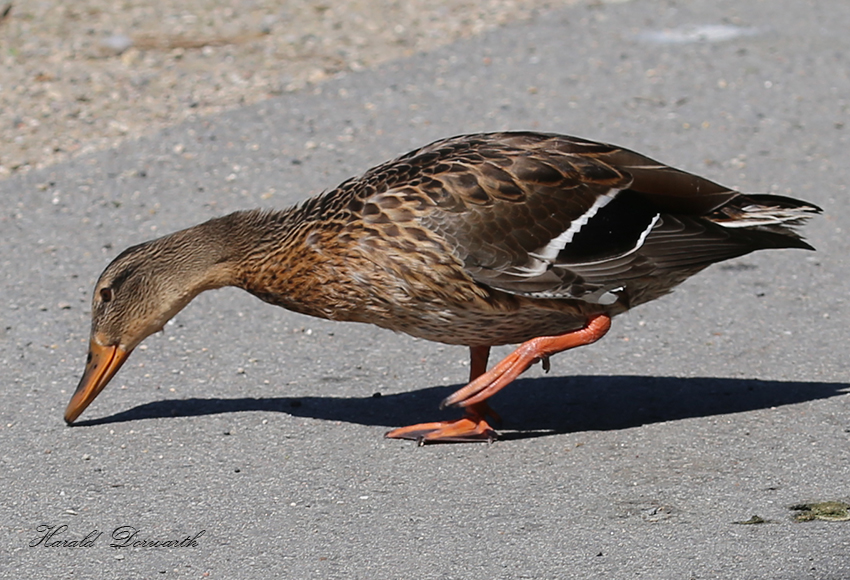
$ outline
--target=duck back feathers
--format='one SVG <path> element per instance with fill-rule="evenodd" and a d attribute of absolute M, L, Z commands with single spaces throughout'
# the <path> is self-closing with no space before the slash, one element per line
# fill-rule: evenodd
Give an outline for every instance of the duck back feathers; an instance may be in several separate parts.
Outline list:
<path fill-rule="evenodd" d="M 619 302 L 629 306 L 655 298 L 707 265 L 764 248 L 810 248 L 791 227 L 820 210 L 815 205 L 779 196 L 743 194 L 623 148 L 560 135 L 532 133 L 493 133 L 461 136 L 438 141 L 372 169 L 326 195 L 345 203 L 353 219 L 368 225 L 385 241 L 397 238 L 401 250 L 435 246 L 438 252 L 447 248 L 474 282 L 495 290 L 537 298 L 574 299 L 605 305 Z"/>

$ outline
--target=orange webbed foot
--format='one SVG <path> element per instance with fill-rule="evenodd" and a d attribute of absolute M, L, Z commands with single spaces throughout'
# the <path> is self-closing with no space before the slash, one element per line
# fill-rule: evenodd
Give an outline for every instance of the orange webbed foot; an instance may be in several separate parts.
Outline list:
<path fill-rule="evenodd" d="M 490 370 L 479 375 L 466 386 L 452 394 L 442 402 L 441 407 L 454 406 L 467 407 L 479 404 L 495 394 L 510 383 L 537 361 L 543 361 L 544 369 L 548 371 L 548 358 L 552 355 L 573 348 L 594 342 L 606 334 L 610 327 L 610 317 L 604 314 L 592 316 L 584 328 L 563 335 L 538 337 L 522 344 Z"/>
<path fill-rule="evenodd" d="M 542 361 L 547 372 L 550 355 L 593 342 L 604 336 L 609 329 L 611 321 L 607 314 L 599 314 L 589 317 L 586 327 L 562 335 L 537 337 L 524 343 L 489 371 L 486 369 L 490 346 L 471 346 L 470 383 L 445 399 L 441 406 L 456 406 L 465 408 L 467 414 L 459 420 L 418 424 L 393 430 L 384 435 L 389 438 L 417 440 L 421 445 L 431 442 L 460 442 L 493 441 L 498 434 L 487 422 L 485 416 L 492 416 L 498 421 L 498 417 L 487 405 L 486 400 L 506 386 L 537 361 Z"/>
<path fill-rule="evenodd" d="M 489 408 L 485 402 L 468 408 L 465 416 L 457 420 L 422 423 L 393 430 L 384 435 L 388 438 L 415 440 L 421 445 L 428 443 L 474 442 L 493 442 L 499 434 L 488 423 L 485 416 L 490 416 L 499 421 L 498 415 Z"/>

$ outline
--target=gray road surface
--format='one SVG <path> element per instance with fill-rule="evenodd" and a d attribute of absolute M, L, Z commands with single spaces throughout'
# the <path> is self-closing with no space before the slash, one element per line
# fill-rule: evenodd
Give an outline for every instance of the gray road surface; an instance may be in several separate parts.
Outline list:
<path fill-rule="evenodd" d="M 709 579 L 850 579 L 850 522 L 794 522 L 789 505 L 850 498 L 850 365 L 847 357 L 850 151 L 850 3 L 842 1 L 658 2 L 638 1 L 568 8 L 424 55 L 148 137 L 123 147 L 0 183 L 0 360 L 4 374 L 0 416 L 0 576 L 7 578 L 134 578 Z M 531 129 L 562 132 L 621 144 L 743 190 L 794 194 L 826 208 L 807 233 L 819 252 L 769 251 L 713 267 L 665 298 L 618 318 L 607 339 L 556 359 L 548 376 L 537 367 L 493 400 L 505 417 L 504 439 L 493 445 L 426 446 L 381 438 L 388 428 L 454 414 L 437 410 L 440 399 L 462 384 L 467 373 L 465 349 L 417 341 L 364 325 L 330 323 L 287 313 L 231 288 L 203 295 L 136 353 L 73 429 L 65 426 L 61 415 L 82 370 L 88 337 L 90 291 L 101 269 L 124 247 L 243 207 L 285 207 L 403 151 L 453 133 L 502 129 Z M 124 525 L 140 530 L 136 539 L 167 540 L 196 537 L 197 547 L 112 549 L 110 534 Z M 88 547 L 29 547 L 41 525 L 69 527 L 58 539 L 79 540 L 95 530 L 103 533 Z M 737 526 L 755 514 L 769 523 Z"/>

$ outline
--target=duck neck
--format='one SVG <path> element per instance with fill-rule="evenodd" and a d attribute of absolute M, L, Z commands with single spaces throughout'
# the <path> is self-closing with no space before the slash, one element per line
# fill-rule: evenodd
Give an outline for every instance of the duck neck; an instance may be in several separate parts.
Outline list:
<path fill-rule="evenodd" d="M 291 221 L 287 218 L 290 211 L 274 212 L 252 210 L 238 212 L 210 220 L 188 229 L 177 232 L 168 237 L 174 245 L 184 248 L 184 275 L 190 278 L 188 285 L 193 288 L 193 296 L 203 291 L 229 286 L 245 287 L 244 273 L 247 265 L 254 261 L 272 241 L 287 237 Z"/>

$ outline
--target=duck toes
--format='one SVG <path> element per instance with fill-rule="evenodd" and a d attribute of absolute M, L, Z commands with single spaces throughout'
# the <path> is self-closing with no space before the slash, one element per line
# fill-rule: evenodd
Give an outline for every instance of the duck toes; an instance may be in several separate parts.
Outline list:
<path fill-rule="evenodd" d="M 85 372 L 64 414 L 71 425 L 103 389 L 139 343 L 160 328 L 202 291 L 234 285 L 269 303 L 309 315 L 334 320 L 365 322 L 433 341 L 470 347 L 470 383 L 447 398 L 442 404 L 466 409 L 462 419 L 414 425 L 390 431 L 387 436 L 425 441 L 490 441 L 497 435 L 486 419 L 494 415 L 486 400 L 539 360 L 547 369 L 550 355 L 599 340 L 608 330 L 613 316 L 663 295 L 690 276 L 713 263 L 767 248 L 812 248 L 792 229 L 820 210 L 816 205 L 786 197 L 741 193 L 619 147 L 556 134 L 509 132 L 457 136 L 436 142 L 378 166 L 328 192 L 283 211 L 241 211 L 126 249 L 102 272 L 93 292 L 90 347 Z M 490 346 L 520 343 L 520 347 L 490 370 L 486 369 Z"/>

